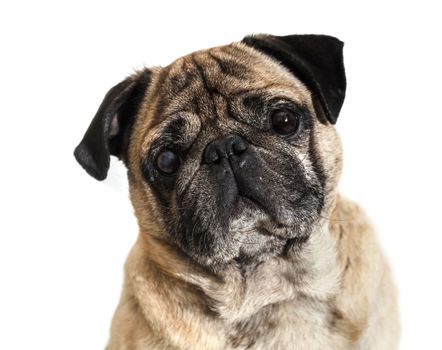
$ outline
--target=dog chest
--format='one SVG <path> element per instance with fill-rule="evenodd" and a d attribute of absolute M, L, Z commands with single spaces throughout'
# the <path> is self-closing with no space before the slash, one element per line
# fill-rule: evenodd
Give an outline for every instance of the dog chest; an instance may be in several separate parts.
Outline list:
<path fill-rule="evenodd" d="M 269 306 L 260 312 L 250 320 L 236 323 L 232 328 L 227 338 L 229 342 L 229 348 L 234 349 L 252 349 L 256 350 L 267 349 L 279 349 L 283 350 L 294 349 L 307 349 L 311 350 L 320 349 L 347 349 L 349 345 L 343 336 L 337 333 L 334 327 L 334 313 L 328 303 L 311 300 L 304 298 L 300 298 L 296 300 Z"/>

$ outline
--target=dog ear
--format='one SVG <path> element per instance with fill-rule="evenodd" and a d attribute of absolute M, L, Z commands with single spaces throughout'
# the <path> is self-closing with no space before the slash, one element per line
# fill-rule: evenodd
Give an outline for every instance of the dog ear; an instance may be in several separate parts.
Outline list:
<path fill-rule="evenodd" d="M 346 80 L 343 59 L 343 42 L 334 37 L 323 35 L 295 35 L 285 36 L 257 35 L 255 36 L 248 36 L 243 39 L 243 43 L 256 49 L 270 56 L 278 61 L 287 68 L 308 87 L 312 94 L 313 102 L 319 118 L 323 122 L 329 121 L 330 123 L 335 124 L 344 100 L 346 87 Z"/>
<path fill-rule="evenodd" d="M 127 149 L 132 126 L 147 88 L 150 82 L 151 72 L 146 69 L 137 74 L 129 77 L 109 90 L 101 104 L 97 112 L 79 145 L 75 148 L 74 155 L 76 159 L 85 170 L 92 176 L 98 180 L 103 180 L 106 178 L 110 163 L 110 155 L 116 156 L 127 164 Z"/>

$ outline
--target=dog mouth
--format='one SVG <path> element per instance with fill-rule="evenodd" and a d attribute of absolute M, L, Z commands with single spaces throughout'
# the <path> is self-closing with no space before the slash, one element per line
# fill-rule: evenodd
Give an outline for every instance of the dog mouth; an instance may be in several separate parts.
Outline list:
<path fill-rule="evenodd" d="M 318 198 L 308 191 L 303 191 L 300 183 L 296 190 L 288 192 L 277 186 L 264 191 L 247 193 L 246 189 L 254 190 L 254 186 L 242 187 L 228 187 L 235 189 L 230 192 L 224 187 L 219 187 L 216 196 L 211 195 L 206 186 L 201 187 L 197 194 L 184 201 L 184 210 L 177 214 L 177 224 L 173 226 L 171 232 L 181 249 L 196 261 L 205 266 L 230 263 L 237 258 L 258 260 L 284 252 L 289 240 L 308 237 L 311 228 L 316 219 L 318 206 Z"/>
<path fill-rule="evenodd" d="M 281 238 L 287 238 L 295 228 L 291 225 L 286 222 L 281 222 L 278 217 L 271 216 L 266 209 L 261 204 L 245 195 L 240 194 L 232 211 L 229 224 L 229 232 L 239 235 L 245 235 L 253 233 L 257 233 L 263 236 L 275 236 Z M 281 208 L 280 212 L 288 211 Z M 291 215 L 287 213 L 286 216 Z"/>

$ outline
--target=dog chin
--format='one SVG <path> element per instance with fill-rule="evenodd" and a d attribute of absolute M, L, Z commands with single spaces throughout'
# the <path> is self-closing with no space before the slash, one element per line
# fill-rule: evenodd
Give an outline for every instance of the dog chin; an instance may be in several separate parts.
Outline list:
<path fill-rule="evenodd" d="M 201 255 L 197 254 L 192 257 L 197 263 L 215 271 L 220 271 L 226 267 L 231 265 L 240 266 L 248 265 L 261 262 L 275 256 L 280 255 L 283 251 L 289 240 L 270 235 L 264 229 L 257 229 L 246 232 L 233 232 L 229 233 L 228 242 L 218 249 L 216 253 L 209 255 Z"/>
<path fill-rule="evenodd" d="M 276 229 L 274 224 L 269 217 L 262 213 L 250 216 L 246 213 L 231 221 L 229 230 L 225 237 L 227 237 L 209 254 L 195 254 L 192 258 L 200 264 L 215 270 L 221 270 L 228 265 L 248 265 L 260 262 L 283 253 L 288 243 L 294 236 L 293 232 L 287 228 L 280 227 Z"/>
<path fill-rule="evenodd" d="M 282 254 L 289 243 L 294 240 L 303 239 L 308 236 L 308 232 L 299 225 L 293 224 L 294 213 L 286 208 L 279 208 L 278 212 L 288 217 L 283 223 L 270 215 L 264 207 L 245 197 L 239 196 L 229 216 L 227 225 L 221 225 L 215 222 L 210 223 L 199 234 L 201 238 L 197 246 L 189 245 L 183 245 L 182 247 L 194 261 L 201 265 L 211 268 L 220 267 L 231 264 L 245 264 L 251 262 L 259 262 L 278 255 Z M 220 230 L 224 226 L 225 232 Z"/>

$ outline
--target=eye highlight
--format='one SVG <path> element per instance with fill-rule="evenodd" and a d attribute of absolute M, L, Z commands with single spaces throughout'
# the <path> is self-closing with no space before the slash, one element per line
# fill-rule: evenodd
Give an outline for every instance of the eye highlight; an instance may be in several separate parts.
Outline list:
<path fill-rule="evenodd" d="M 300 124 L 300 119 L 298 114 L 290 110 L 284 109 L 278 109 L 273 111 L 271 115 L 271 121 L 273 130 L 277 133 L 283 136 L 288 136 L 294 134 L 299 130 Z"/>
<path fill-rule="evenodd" d="M 178 170 L 181 164 L 181 161 L 177 153 L 172 150 L 168 149 L 164 149 L 157 154 L 154 164 L 156 168 L 162 175 L 171 176 L 175 174 Z"/>

